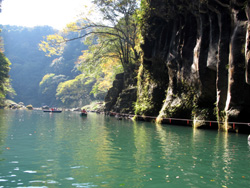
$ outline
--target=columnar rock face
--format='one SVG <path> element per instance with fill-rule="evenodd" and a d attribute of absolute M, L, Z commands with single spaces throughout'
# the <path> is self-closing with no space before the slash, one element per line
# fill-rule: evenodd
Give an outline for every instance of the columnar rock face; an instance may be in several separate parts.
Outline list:
<path fill-rule="evenodd" d="M 170 117 L 217 120 L 224 122 L 229 121 L 246 122 L 250 122 L 250 67 L 250 4 L 248 0 L 195 0 L 191 1 L 183 0 L 152 0 L 148 1 L 149 11 L 148 16 L 145 20 L 143 31 L 144 43 L 142 46 L 143 53 L 143 61 L 140 68 L 138 78 L 138 88 L 136 108 L 136 113 L 142 115 L 151 115 L 158 116 L 159 120 L 165 117 Z"/>
<path fill-rule="evenodd" d="M 134 104 L 136 101 L 137 97 L 136 76 L 135 71 L 130 71 L 128 72 L 127 72 L 116 75 L 116 78 L 113 83 L 113 87 L 110 88 L 105 98 L 105 111 L 106 113 L 111 112 L 121 113 L 130 114 L 134 114 Z M 132 69 L 135 70 L 134 66 Z"/>
<path fill-rule="evenodd" d="M 138 115 L 158 116 L 158 122 L 165 118 L 186 118 L 196 120 L 201 120 L 199 124 L 204 124 L 204 120 L 214 120 L 219 122 L 219 128 L 222 124 L 227 125 L 227 122 L 250 122 L 250 0 L 191 0 L 146 0 L 144 6 L 146 12 L 142 26 L 142 34 L 144 38 L 144 42 L 141 47 L 143 52 L 142 57 L 142 61 L 138 71 L 137 80 L 137 95 L 132 100 L 134 105 L 134 113 Z M 127 87 L 123 87 L 116 103 L 110 109 L 115 109 L 116 104 L 123 104 L 120 101 L 124 98 L 122 94 Z M 116 109 L 118 112 L 122 110 L 122 106 Z M 136 89 L 129 93 L 135 95 Z M 126 100 L 130 98 L 125 95 Z"/>
<path fill-rule="evenodd" d="M 108 111 L 112 111 L 114 106 L 115 105 L 120 93 L 121 93 L 123 88 L 124 88 L 124 74 L 122 73 L 117 75 L 116 74 L 116 78 L 113 83 L 113 87 L 109 89 L 109 90 L 105 98 L 105 110 Z"/>

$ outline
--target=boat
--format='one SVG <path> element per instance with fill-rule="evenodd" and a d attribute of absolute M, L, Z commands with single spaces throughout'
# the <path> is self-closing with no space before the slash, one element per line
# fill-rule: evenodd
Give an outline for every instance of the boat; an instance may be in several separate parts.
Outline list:
<path fill-rule="evenodd" d="M 81 110 L 80 116 L 87 116 L 87 112 L 84 108 L 83 110 Z"/>
<path fill-rule="evenodd" d="M 87 111 L 86 113 L 82 112 L 81 111 L 80 116 L 87 116 Z"/>

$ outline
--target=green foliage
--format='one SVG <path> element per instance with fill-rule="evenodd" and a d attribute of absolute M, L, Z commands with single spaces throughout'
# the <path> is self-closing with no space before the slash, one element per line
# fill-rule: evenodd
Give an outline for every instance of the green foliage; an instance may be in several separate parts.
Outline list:
<path fill-rule="evenodd" d="M 2 83 L 3 84 L 6 80 L 7 79 L 9 78 L 9 73 L 8 75 L 10 68 L 10 61 L 5 57 L 3 53 L 0 52 L 0 83 Z M 3 86 L 1 86 L 1 90 L 4 91 L 2 90 Z"/>
<path fill-rule="evenodd" d="M 146 21 L 149 17 L 150 16 L 150 12 L 151 8 L 150 8 L 148 0 L 141 0 L 140 9 L 137 9 L 136 11 L 136 15 L 135 20 L 136 18 L 138 25 L 139 23 L 140 28 L 142 28 L 147 24 Z"/>
<path fill-rule="evenodd" d="M 174 117 L 191 118 L 191 114 L 195 117 L 200 116 L 200 117 L 205 115 L 206 113 L 205 111 L 201 112 L 198 108 L 197 102 L 199 94 L 196 87 L 187 82 L 183 80 L 182 81 L 182 82 L 178 84 L 178 88 L 175 88 L 175 92 L 173 94 L 172 88 L 169 88 L 166 95 L 169 100 L 165 101 L 164 108 L 163 112 L 165 117 Z"/>
<path fill-rule="evenodd" d="M 138 89 L 137 92 L 137 100 L 135 104 L 134 103 L 135 114 L 138 115 L 147 115 L 152 110 L 154 106 L 152 100 L 151 89 L 152 81 L 150 80 L 150 76 L 148 71 L 143 68 L 143 65 L 141 65 L 139 69 L 138 75 L 137 78 L 138 83 L 137 84 Z"/>
<path fill-rule="evenodd" d="M 90 103 L 91 99 L 90 95 L 89 94 L 91 90 L 94 83 L 94 80 L 91 82 L 83 77 L 83 75 L 79 75 L 74 79 L 63 82 L 58 85 L 56 96 L 66 105 L 70 106 L 70 104 L 72 104 L 76 101 L 78 101 L 78 104 L 82 106 Z M 87 81 L 89 82 L 87 84 L 83 84 Z"/>
<path fill-rule="evenodd" d="M 48 57 L 50 57 L 54 55 L 58 55 L 56 56 L 62 55 L 64 47 L 65 46 L 64 39 L 61 35 L 57 34 L 52 34 L 54 35 L 48 35 L 46 38 L 46 42 L 45 40 L 40 42 L 39 47 L 39 49 L 45 52 Z"/>
<path fill-rule="evenodd" d="M 43 78 L 39 85 L 39 92 L 41 97 L 40 99 L 42 103 L 49 105 L 59 105 L 60 103 L 60 102 L 56 100 L 56 90 L 59 84 L 62 82 L 66 81 L 66 76 L 62 75 L 56 75 L 53 73 L 49 74 L 46 74 Z"/>
<path fill-rule="evenodd" d="M 39 84 L 40 87 L 45 84 L 45 82 L 49 80 L 51 78 L 55 76 L 56 75 L 52 73 L 50 74 L 46 74 L 43 78 L 41 82 Z"/>
<path fill-rule="evenodd" d="M 227 118 L 227 114 L 225 110 L 220 111 L 217 106 L 213 108 L 215 109 L 214 110 L 213 113 L 216 118 L 218 122 L 225 122 Z"/>
<path fill-rule="evenodd" d="M 83 55 L 79 57 L 78 61 L 79 65 L 78 68 L 86 78 L 95 78 L 96 82 L 91 92 L 95 95 L 97 95 L 101 93 L 106 93 L 108 89 L 112 86 L 112 83 L 115 78 L 115 75 L 122 72 L 123 68 L 118 59 L 117 57 L 116 59 L 114 54 L 113 58 L 110 58 L 111 54 L 108 55 L 110 56 L 105 56 L 106 50 L 108 49 L 104 48 L 99 49 L 99 44 L 95 45 L 92 45 L 92 46 L 88 48 L 90 49 L 85 51 Z"/>
<path fill-rule="evenodd" d="M 64 30 L 58 34 L 47 36 L 46 40 L 40 43 L 40 48 L 49 55 L 57 54 L 61 54 L 62 50 L 66 46 L 63 42 L 68 42 L 83 38 L 85 39 L 84 44 L 89 45 L 88 50 L 84 50 L 82 55 L 78 59 L 78 70 L 80 70 L 84 76 L 84 78 L 95 78 L 96 82 L 93 86 L 91 93 L 96 94 L 105 93 L 112 85 L 115 75 L 123 71 L 129 71 L 132 64 L 138 63 L 139 57 L 137 50 L 138 46 L 136 45 L 138 40 L 138 26 L 134 15 L 139 6 L 137 1 L 133 0 L 112 1 L 94 0 L 96 7 L 105 22 L 99 23 L 92 21 L 87 16 L 77 22 L 68 24 Z M 78 36 L 68 35 L 74 31 Z"/>
<path fill-rule="evenodd" d="M 136 11 L 139 7 L 137 1 L 133 0 L 112 1 L 94 0 L 94 2 L 98 8 L 105 21 L 110 24 L 104 25 L 99 25 L 99 27 L 92 27 L 96 30 L 95 34 L 100 38 L 105 38 L 106 41 L 109 41 L 108 45 L 113 45 L 113 50 L 119 58 L 124 68 L 131 63 L 136 63 L 139 57 L 135 49 L 135 42 L 138 36 L 138 26 L 134 15 L 135 15 Z M 93 25 L 91 22 L 89 25 Z"/>
<path fill-rule="evenodd" d="M 14 93 L 14 91 L 10 84 L 9 73 L 11 63 L 10 62 L 1 51 L 0 53 L 0 103 L 2 104 L 7 94 Z"/>

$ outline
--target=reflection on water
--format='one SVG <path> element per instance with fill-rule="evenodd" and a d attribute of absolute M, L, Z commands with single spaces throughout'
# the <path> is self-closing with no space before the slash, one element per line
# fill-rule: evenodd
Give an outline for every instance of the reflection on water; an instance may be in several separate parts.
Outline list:
<path fill-rule="evenodd" d="M 26 111 L 0 110 L 0 187 L 167 187 L 249 187 L 249 168 L 250 148 L 247 142 L 247 135 L 239 135 L 213 131 L 193 129 L 189 127 L 161 125 L 144 122 L 119 121 L 114 118 L 89 113 L 88 117 L 80 117 L 78 113 L 64 112 L 60 114 L 51 114 L 38 111 Z"/>

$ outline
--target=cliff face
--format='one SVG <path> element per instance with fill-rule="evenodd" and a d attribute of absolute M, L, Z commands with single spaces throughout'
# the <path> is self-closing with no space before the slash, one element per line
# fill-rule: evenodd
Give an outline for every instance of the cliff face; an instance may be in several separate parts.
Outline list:
<path fill-rule="evenodd" d="M 138 95 L 137 110 L 138 114 L 159 115 L 159 120 L 163 117 L 175 117 L 227 121 L 249 122 L 250 106 L 250 80 L 249 76 L 250 50 L 250 10 L 249 1 L 243 0 L 218 0 L 200 1 L 196 0 L 191 2 L 183 0 L 175 1 L 168 0 L 154 1 L 149 1 L 150 13 L 146 20 L 143 34 L 145 42 L 142 46 L 144 54 L 139 74 Z M 148 104 L 149 108 L 142 108 Z M 148 96 L 145 102 L 144 96 Z"/>
<path fill-rule="evenodd" d="M 143 59 L 138 72 L 137 93 L 135 108 L 135 113 L 139 115 L 147 115 L 158 116 L 159 121 L 163 118 L 173 117 L 182 118 L 188 118 L 202 120 L 208 119 L 223 122 L 250 122 L 250 14 L 250 4 L 249 0 L 197 0 L 190 1 L 184 0 L 146 0 L 147 12 L 143 26 L 143 30 L 144 44 L 142 45 L 143 55 Z"/>
<path fill-rule="evenodd" d="M 136 72 L 135 70 L 139 68 L 137 68 L 133 66 L 130 70 L 128 70 L 124 73 L 123 73 L 116 75 L 116 78 L 113 83 L 113 87 L 109 89 L 109 90 L 105 98 L 105 110 L 108 114 L 108 112 L 112 112 L 130 114 L 134 114 L 134 103 L 136 102 L 137 98 L 137 85 Z"/>

